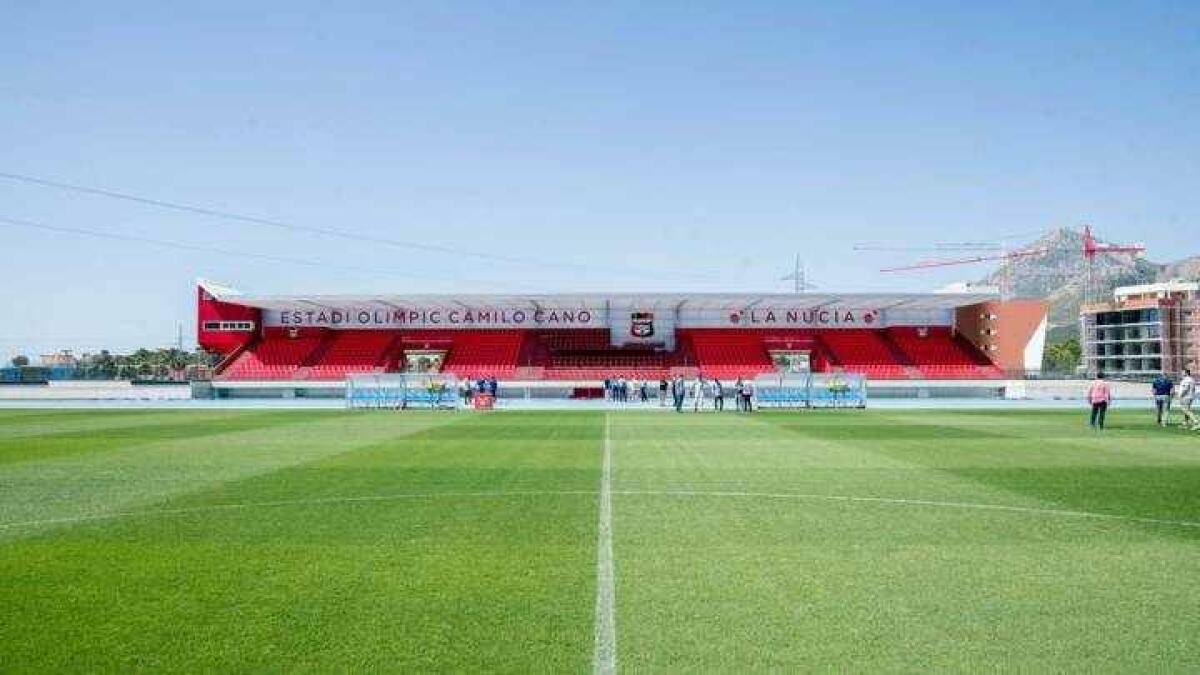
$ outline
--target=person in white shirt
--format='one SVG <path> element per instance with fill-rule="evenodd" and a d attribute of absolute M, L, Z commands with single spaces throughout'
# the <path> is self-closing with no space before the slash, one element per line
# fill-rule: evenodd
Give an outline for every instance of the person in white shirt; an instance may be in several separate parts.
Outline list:
<path fill-rule="evenodd" d="M 1183 369 L 1183 376 L 1176 390 L 1179 401 L 1179 408 L 1183 418 L 1181 426 L 1200 431 L 1200 423 L 1192 411 L 1192 407 L 1196 393 L 1196 383 L 1189 369 Z"/>
<path fill-rule="evenodd" d="M 692 386 L 692 394 L 694 401 L 694 411 L 699 412 L 703 404 L 705 393 L 705 383 L 702 376 L 698 376 Z"/>

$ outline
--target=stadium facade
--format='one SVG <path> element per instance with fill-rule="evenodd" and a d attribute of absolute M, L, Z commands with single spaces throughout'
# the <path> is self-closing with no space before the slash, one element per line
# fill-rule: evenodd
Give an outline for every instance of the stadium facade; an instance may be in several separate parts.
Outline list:
<path fill-rule="evenodd" d="M 677 374 L 732 379 L 776 372 L 857 372 L 873 380 L 997 380 L 1040 369 L 1046 330 L 1046 303 L 1029 300 L 1002 301 L 993 294 L 677 294 L 411 295 L 402 294 L 253 296 L 203 280 L 198 287 L 198 344 L 224 357 L 215 375 L 215 385 L 259 382 L 298 383 L 343 382 L 349 375 L 376 372 L 446 372 L 461 378 L 496 377 L 502 381 L 594 384 L 610 376 L 655 380 Z"/>

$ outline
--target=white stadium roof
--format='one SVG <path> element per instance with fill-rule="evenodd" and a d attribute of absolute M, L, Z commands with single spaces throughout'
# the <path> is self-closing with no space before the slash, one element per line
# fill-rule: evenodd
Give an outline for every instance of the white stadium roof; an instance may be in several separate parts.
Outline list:
<path fill-rule="evenodd" d="M 750 293 L 735 294 L 715 293 L 618 293 L 478 294 L 264 295 L 245 295 L 227 286 L 202 280 L 198 283 L 208 293 L 222 302 L 277 311 L 370 306 L 388 306 L 398 308 L 429 306 L 493 307 L 598 308 L 611 304 L 649 309 L 696 310 L 749 309 L 758 306 L 787 307 L 801 309 L 833 306 L 883 310 L 891 309 L 922 310 L 949 309 L 999 299 L 995 293 L 828 293 L 772 294 Z"/>

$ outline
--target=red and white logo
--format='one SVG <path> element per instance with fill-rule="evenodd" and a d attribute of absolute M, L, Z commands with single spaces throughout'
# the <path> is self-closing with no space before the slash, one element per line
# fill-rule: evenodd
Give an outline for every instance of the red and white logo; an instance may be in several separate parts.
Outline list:
<path fill-rule="evenodd" d="M 654 320 L 654 314 L 650 312 L 632 312 L 631 319 L 630 335 L 636 338 L 643 339 L 653 337 L 655 333 Z"/>

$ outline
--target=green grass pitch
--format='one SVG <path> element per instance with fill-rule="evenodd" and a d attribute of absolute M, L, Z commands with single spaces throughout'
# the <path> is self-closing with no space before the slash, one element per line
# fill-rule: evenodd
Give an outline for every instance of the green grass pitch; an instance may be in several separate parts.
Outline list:
<path fill-rule="evenodd" d="M 616 666 L 627 672 L 855 671 L 942 670 L 1180 672 L 1200 670 L 1200 434 L 1155 428 L 1147 412 L 1116 410 L 1102 435 L 1087 430 L 1082 411 L 850 411 L 707 415 L 635 412 L 419 413 L 280 411 L 10 411 L 0 411 L 0 672 L 405 671 L 587 672 L 596 666 L 602 493 L 610 500 Z"/>

